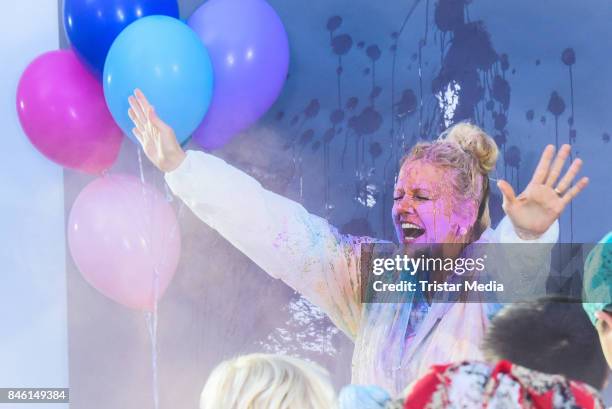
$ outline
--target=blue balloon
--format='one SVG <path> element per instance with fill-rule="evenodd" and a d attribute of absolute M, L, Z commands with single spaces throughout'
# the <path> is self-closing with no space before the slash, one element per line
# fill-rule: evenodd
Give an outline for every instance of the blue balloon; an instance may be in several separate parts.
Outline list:
<path fill-rule="evenodd" d="M 177 0 L 65 0 L 64 11 L 64 27 L 73 49 L 80 59 L 97 77 L 101 79 L 106 56 L 112 43 L 122 30 L 139 18 L 154 15 L 163 15 L 179 18 L 179 9 Z"/>
<path fill-rule="evenodd" d="M 136 88 L 141 89 L 153 106 L 160 117 L 173 128 L 180 143 L 185 142 L 199 125 L 207 111 L 212 97 L 213 83 L 213 67 L 207 51 L 197 35 L 184 23 L 176 19 L 164 16 L 150 16 L 138 20 L 126 28 L 117 38 L 110 48 L 104 68 L 103 83 L 105 99 L 112 115 L 125 134 L 136 141 L 131 131 L 134 126 L 128 115 L 129 104 L 128 98 Z"/>

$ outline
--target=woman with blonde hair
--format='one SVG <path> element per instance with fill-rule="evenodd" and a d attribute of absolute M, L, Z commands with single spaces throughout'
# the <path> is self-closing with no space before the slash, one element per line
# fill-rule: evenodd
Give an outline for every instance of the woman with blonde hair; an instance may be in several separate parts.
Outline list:
<path fill-rule="evenodd" d="M 202 391 L 199 409 L 332 409 L 336 407 L 335 393 L 326 370 L 316 364 L 284 355 L 258 354 L 250 354 L 225 361 L 216 367 L 210 375 Z"/>
<path fill-rule="evenodd" d="M 490 303 L 430 303 L 421 297 L 397 303 L 364 303 L 361 297 L 361 244 L 378 242 L 370 238 L 342 235 L 324 219 L 308 213 L 302 205 L 265 189 L 253 178 L 210 154 L 194 151 L 184 152 L 176 140 L 173 130 L 159 118 L 142 93 L 137 90 L 130 100 L 129 114 L 135 125 L 134 132 L 149 159 L 162 171 L 171 190 L 186 203 L 199 218 L 217 231 L 270 275 L 282 280 L 326 312 L 335 325 L 355 342 L 352 370 L 352 383 L 378 385 L 395 395 L 434 364 L 481 358 L 479 346 L 493 309 Z M 408 250 L 420 244 L 457 243 L 466 250 L 473 243 L 552 243 L 533 247 L 528 258 L 510 254 L 507 261 L 497 266 L 506 277 L 528 271 L 540 279 L 522 285 L 534 290 L 543 288 L 550 263 L 550 250 L 558 235 L 557 220 L 565 207 L 588 183 L 587 177 L 571 185 L 583 162 L 578 159 L 573 162 L 564 176 L 559 178 L 570 151 L 569 145 L 564 145 L 555 156 L 554 146 L 546 147 L 529 184 L 518 197 L 507 182 L 499 181 L 498 186 L 503 195 L 506 216 L 495 229 L 491 228 L 488 208 L 489 184 L 488 174 L 494 167 L 498 152 L 495 142 L 478 127 L 463 123 L 451 128 L 437 140 L 416 145 L 402 163 L 395 187 L 392 215 L 399 243 Z"/>

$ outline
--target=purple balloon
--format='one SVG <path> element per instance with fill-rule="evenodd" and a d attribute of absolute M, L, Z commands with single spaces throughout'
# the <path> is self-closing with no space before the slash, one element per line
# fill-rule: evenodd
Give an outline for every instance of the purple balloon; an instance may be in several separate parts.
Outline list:
<path fill-rule="evenodd" d="M 271 6 L 264 0 L 209 0 L 196 10 L 188 21 L 188 25 L 198 34 L 209 52 L 213 64 L 215 80 L 213 96 L 209 110 L 203 121 L 192 136 L 203 148 L 211 150 L 223 146 L 234 136 L 256 122 L 272 105 L 280 93 L 287 75 L 289 60 L 289 46 L 286 32 L 279 17 Z"/>

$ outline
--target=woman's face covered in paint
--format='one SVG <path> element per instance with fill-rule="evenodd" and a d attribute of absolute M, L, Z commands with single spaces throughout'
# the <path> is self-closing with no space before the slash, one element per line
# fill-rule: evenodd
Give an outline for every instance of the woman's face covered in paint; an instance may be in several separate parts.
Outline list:
<path fill-rule="evenodd" d="M 407 160 L 400 170 L 394 192 L 394 202 L 392 214 L 398 240 L 402 245 L 419 244 L 446 243 L 464 243 L 469 239 L 472 228 L 476 220 L 478 205 L 475 200 L 463 199 L 461 193 L 455 191 L 452 182 L 454 175 L 452 170 L 441 168 L 422 160 Z"/>

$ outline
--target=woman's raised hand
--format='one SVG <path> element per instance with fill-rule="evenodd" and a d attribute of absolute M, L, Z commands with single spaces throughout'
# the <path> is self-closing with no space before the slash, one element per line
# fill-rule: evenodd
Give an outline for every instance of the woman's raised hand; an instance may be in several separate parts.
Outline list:
<path fill-rule="evenodd" d="M 549 145 L 545 148 L 531 180 L 523 192 L 517 196 L 510 184 L 502 180 L 497 183 L 503 195 L 503 209 L 512 222 L 517 233 L 522 239 L 536 239 L 546 232 L 551 225 L 557 220 L 564 209 L 588 184 L 588 177 L 582 177 L 573 187 L 571 185 L 582 165 L 582 161 L 578 159 L 574 160 L 565 174 L 557 183 L 565 162 L 569 156 L 571 149 L 570 145 L 565 144 L 559 150 L 555 158 L 555 146 Z"/>
<path fill-rule="evenodd" d="M 133 134 L 141 144 L 146 155 L 153 164 L 159 169 L 164 172 L 169 172 L 177 168 L 182 162 L 186 155 L 177 140 L 173 129 L 160 119 L 157 115 L 154 109 L 140 90 L 136 89 L 133 95 L 128 98 L 130 106 L 128 114 L 135 126 L 132 130 Z"/>

